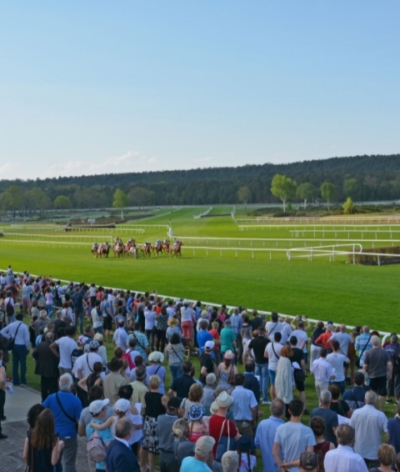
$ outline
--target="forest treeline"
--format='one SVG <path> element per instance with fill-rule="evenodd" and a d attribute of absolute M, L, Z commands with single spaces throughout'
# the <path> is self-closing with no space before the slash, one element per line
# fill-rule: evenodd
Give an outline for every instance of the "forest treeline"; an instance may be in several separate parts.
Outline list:
<path fill-rule="evenodd" d="M 183 205 L 241 203 L 268 203 L 279 202 L 279 198 L 270 191 L 274 175 L 279 174 L 291 179 L 298 189 L 303 184 L 310 184 L 314 190 L 309 195 L 308 202 L 321 197 L 321 185 L 328 182 L 334 186 L 332 201 L 343 202 L 349 196 L 355 201 L 391 200 L 400 198 L 400 154 L 394 155 L 381 155 L 346 157 L 281 164 L 246 165 L 241 167 L 211 168 L 201 169 L 112 174 L 75 177 L 65 177 L 30 180 L 0 180 L 0 205 L 3 210 L 39 210 L 49 208 L 96 208 L 109 207 L 115 204 L 115 194 L 117 190 L 122 191 L 124 196 L 124 203 L 134 206 L 155 205 Z M 298 192 L 291 195 L 288 201 L 303 201 L 304 197 Z"/>

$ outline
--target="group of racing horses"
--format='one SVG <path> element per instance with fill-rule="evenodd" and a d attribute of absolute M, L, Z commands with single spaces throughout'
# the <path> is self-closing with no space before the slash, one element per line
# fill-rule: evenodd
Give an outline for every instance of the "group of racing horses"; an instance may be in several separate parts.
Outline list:
<path fill-rule="evenodd" d="M 92 254 L 96 257 L 108 257 L 111 247 L 115 257 L 131 256 L 135 258 L 139 257 L 139 249 L 134 239 L 129 239 L 128 242 L 124 244 L 120 237 L 116 237 L 112 246 L 107 242 L 103 244 L 94 243 L 91 249 Z M 177 257 L 182 255 L 181 250 L 182 242 L 177 239 L 171 247 L 169 239 L 162 241 L 158 239 L 154 245 L 149 242 L 144 242 L 140 248 L 140 252 L 145 256 L 157 255 L 166 253 Z"/>

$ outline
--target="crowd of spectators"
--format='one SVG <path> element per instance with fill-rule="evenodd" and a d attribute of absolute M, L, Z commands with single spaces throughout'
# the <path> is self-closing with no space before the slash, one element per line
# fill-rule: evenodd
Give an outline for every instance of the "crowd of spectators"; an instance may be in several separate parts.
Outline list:
<path fill-rule="evenodd" d="M 30 472 L 75 472 L 79 436 L 87 440 L 88 470 L 115 472 L 168 472 L 227 471 L 252 472 L 260 461 L 264 472 L 302 471 L 384 472 L 400 465 L 400 347 L 395 332 L 384 346 L 378 334 L 365 325 L 349 333 L 345 325 L 319 322 L 313 327 L 306 317 L 282 318 L 273 312 L 270 319 L 238 306 L 231 314 L 224 305 L 218 308 L 180 299 L 163 301 L 156 292 L 140 294 L 81 283 L 65 284 L 47 277 L 31 277 L 28 273 L 14 274 L 11 266 L 0 277 L 0 439 L 8 439 L 1 431 L 1 420 L 5 418 L 5 390 L 27 385 L 27 356 L 33 355 L 34 373 L 40 377 L 41 402 L 28 411 L 29 427 L 22 454 Z M 309 411 L 306 407 L 306 375 L 312 376 L 319 405 Z M 389 420 L 384 413 L 385 402 L 392 403 L 394 398 L 397 403 L 397 415 Z M 270 417 L 261 421 L 263 405 L 270 405 Z"/>

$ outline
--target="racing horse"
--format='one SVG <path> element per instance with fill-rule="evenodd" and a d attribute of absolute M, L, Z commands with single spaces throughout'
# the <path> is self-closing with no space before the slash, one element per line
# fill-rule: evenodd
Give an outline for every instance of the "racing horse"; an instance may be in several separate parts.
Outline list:
<path fill-rule="evenodd" d="M 108 242 L 104 243 L 106 244 L 100 244 L 100 245 L 97 252 L 98 257 L 102 258 L 102 256 L 108 258 L 109 253 L 110 249 L 110 246 Z"/>
<path fill-rule="evenodd" d="M 150 242 L 146 242 L 142 245 L 141 250 L 141 252 L 145 255 L 151 256 L 151 247 L 152 247 Z"/>
<path fill-rule="evenodd" d="M 167 239 L 165 239 L 162 244 L 162 252 L 164 252 L 169 253 L 170 251 L 170 241 Z"/>
<path fill-rule="evenodd" d="M 178 256 L 179 254 L 180 258 L 182 256 L 181 249 L 181 248 L 183 244 L 181 241 L 177 240 L 174 244 L 170 250 L 171 256 L 179 257 Z"/>
<path fill-rule="evenodd" d="M 115 241 L 113 248 L 114 258 L 115 256 L 119 257 L 123 256 L 124 252 L 124 245 L 121 239 L 120 238 L 116 238 Z"/>
<path fill-rule="evenodd" d="M 95 242 L 92 247 L 91 250 L 91 252 L 95 258 L 96 256 L 97 258 L 99 246 L 97 242 Z"/>
<path fill-rule="evenodd" d="M 156 242 L 151 248 L 154 254 L 158 255 L 158 254 L 163 252 L 162 244 L 161 240 L 158 239 Z"/>
<path fill-rule="evenodd" d="M 124 249 L 127 256 L 132 256 L 136 258 L 138 258 L 138 251 L 135 240 L 131 238 L 126 244 Z"/>

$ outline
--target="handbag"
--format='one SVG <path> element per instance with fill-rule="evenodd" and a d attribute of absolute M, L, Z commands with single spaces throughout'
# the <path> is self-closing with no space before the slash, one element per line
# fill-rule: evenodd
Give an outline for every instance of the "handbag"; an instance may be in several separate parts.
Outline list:
<path fill-rule="evenodd" d="M 7 348 L 10 351 L 12 351 L 14 347 L 15 343 L 15 340 L 19 329 L 22 324 L 22 321 L 18 326 L 18 327 L 15 334 L 14 338 L 9 341 Z"/>
<path fill-rule="evenodd" d="M 217 462 L 221 462 L 222 457 L 225 452 L 230 451 L 235 451 L 236 449 L 236 441 L 235 439 L 230 437 L 230 422 L 227 418 L 222 425 L 219 440 L 217 445 L 216 456 L 216 460 Z M 222 436 L 222 433 L 224 429 L 225 423 L 228 421 L 228 436 Z"/>

